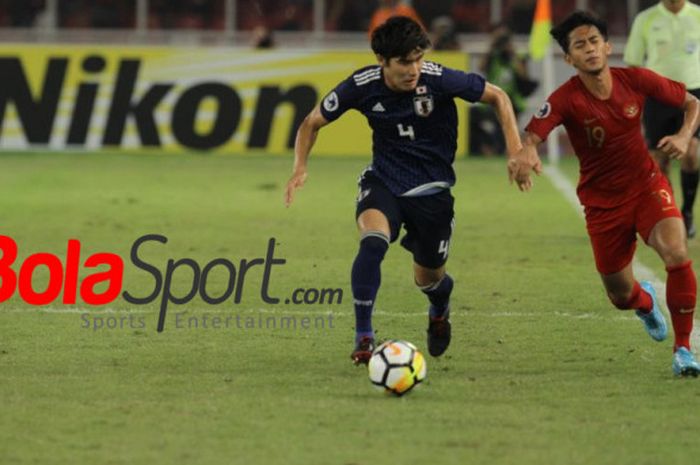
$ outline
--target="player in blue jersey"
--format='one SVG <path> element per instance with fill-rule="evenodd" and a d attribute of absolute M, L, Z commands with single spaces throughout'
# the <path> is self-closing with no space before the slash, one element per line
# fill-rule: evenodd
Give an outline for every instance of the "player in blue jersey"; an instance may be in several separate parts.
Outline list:
<path fill-rule="evenodd" d="M 352 108 L 364 114 L 373 132 L 373 156 L 371 165 L 360 176 L 356 215 L 360 238 L 359 250 L 352 267 L 351 279 L 356 319 L 355 348 L 350 356 L 356 364 L 367 363 L 374 347 L 374 334 L 371 322 L 372 311 L 380 283 L 380 265 L 390 244 L 398 238 L 402 224 L 407 232 L 400 243 L 413 254 L 415 283 L 429 299 L 428 351 L 433 357 L 443 354 L 450 342 L 449 301 L 454 282 L 445 269 L 453 226 L 453 198 L 449 189 L 456 181 L 452 165 L 457 145 L 457 115 L 454 97 L 472 102 L 481 101 L 493 106 L 503 127 L 510 164 L 527 164 L 527 156 L 520 152 L 522 147 L 511 102 L 502 90 L 488 83 L 480 76 L 452 69 L 424 60 L 424 54 L 431 44 L 424 30 L 414 20 L 395 16 L 374 31 L 371 44 L 379 64 L 358 70 L 332 90 L 304 120 L 297 133 L 293 173 L 287 185 L 286 204 L 290 205 L 297 189 L 304 185 L 307 175 L 307 160 L 319 130 Z M 530 188 L 529 177 L 517 181 L 522 191 Z M 540 168 L 533 163 L 529 168 Z"/>

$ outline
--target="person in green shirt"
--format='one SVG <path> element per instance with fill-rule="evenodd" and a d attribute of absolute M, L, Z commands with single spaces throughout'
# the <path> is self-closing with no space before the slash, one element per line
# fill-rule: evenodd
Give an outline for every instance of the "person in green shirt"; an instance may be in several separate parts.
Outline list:
<path fill-rule="evenodd" d="M 488 53 L 484 55 L 480 63 L 480 71 L 487 81 L 496 83 L 510 97 L 516 118 L 526 109 L 526 98 L 533 93 L 538 85 L 537 81 L 531 80 L 528 74 L 526 58 L 516 52 L 511 32 L 505 25 L 499 24 L 494 27 L 491 35 L 492 39 Z M 484 155 L 503 154 L 505 150 L 505 140 L 498 121 L 494 112 L 489 106 L 479 105 L 473 105 L 470 111 L 470 153 L 477 155 Z"/>
<path fill-rule="evenodd" d="M 684 83 L 691 94 L 700 97 L 700 7 L 685 0 L 662 0 L 658 4 L 640 12 L 635 18 L 624 53 L 624 61 L 631 66 L 644 66 L 668 78 Z M 683 113 L 679 110 L 660 103 L 656 99 L 648 98 L 644 111 L 644 128 L 648 146 L 665 174 L 669 176 L 669 159 L 657 149 L 657 144 L 663 137 L 677 132 L 683 122 Z M 697 232 L 693 222 L 693 208 L 700 178 L 698 170 L 698 139 L 700 131 L 696 131 L 689 147 L 688 156 L 683 157 L 681 164 L 682 212 L 688 237 L 693 238 Z"/>

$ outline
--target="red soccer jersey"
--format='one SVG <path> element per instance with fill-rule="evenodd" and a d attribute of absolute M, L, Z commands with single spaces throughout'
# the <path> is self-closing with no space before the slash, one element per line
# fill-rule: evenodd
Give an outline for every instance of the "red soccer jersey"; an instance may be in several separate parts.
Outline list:
<path fill-rule="evenodd" d="M 563 123 L 580 163 L 580 177 L 577 190 L 579 199 L 584 206 L 611 208 L 635 197 L 659 171 L 649 153 L 642 135 L 640 121 L 645 99 L 648 95 L 668 105 L 679 107 L 684 103 L 686 90 L 684 84 L 670 80 L 644 68 L 611 68 L 613 89 L 610 97 L 606 100 L 599 99 L 591 94 L 578 76 L 574 76 L 551 94 L 548 100 L 531 120 L 526 129 L 544 140 L 556 126 Z"/>

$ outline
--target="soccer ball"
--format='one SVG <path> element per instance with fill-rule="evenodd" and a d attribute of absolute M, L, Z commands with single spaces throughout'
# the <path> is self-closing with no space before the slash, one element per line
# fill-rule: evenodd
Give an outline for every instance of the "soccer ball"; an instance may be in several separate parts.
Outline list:
<path fill-rule="evenodd" d="M 373 352 L 368 365 L 370 381 L 377 387 L 395 395 L 400 396 L 408 392 L 415 386 L 424 380 L 426 376 L 426 364 L 423 356 L 411 342 L 396 340 L 389 340 L 378 346 Z"/>

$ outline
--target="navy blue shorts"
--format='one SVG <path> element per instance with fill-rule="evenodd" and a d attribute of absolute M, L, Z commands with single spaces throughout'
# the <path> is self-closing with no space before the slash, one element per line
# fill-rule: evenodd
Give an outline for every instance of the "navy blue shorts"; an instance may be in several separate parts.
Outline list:
<path fill-rule="evenodd" d="M 376 209 L 382 212 L 388 220 L 391 233 L 390 242 L 397 241 L 402 225 L 406 232 L 401 241 L 401 245 L 412 253 L 414 262 L 426 268 L 436 269 L 444 265 L 447 259 L 454 222 L 454 198 L 447 189 L 435 194 L 425 196 L 409 197 L 396 196 L 375 176 L 370 172 L 362 176 L 359 182 L 359 192 L 356 209 L 356 220 L 364 210 Z"/>
<path fill-rule="evenodd" d="M 663 137 L 677 133 L 682 126 L 684 117 L 684 111 L 680 108 L 666 105 L 652 98 L 647 98 L 644 109 L 643 122 L 648 149 L 652 150 L 656 149 L 657 144 Z M 700 89 L 693 89 L 688 92 L 700 99 Z M 700 129 L 699 127 L 693 137 L 700 138 Z"/>

